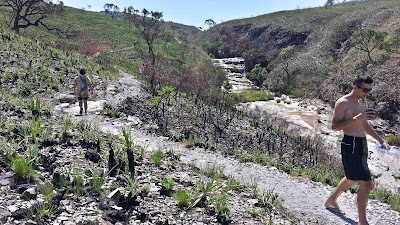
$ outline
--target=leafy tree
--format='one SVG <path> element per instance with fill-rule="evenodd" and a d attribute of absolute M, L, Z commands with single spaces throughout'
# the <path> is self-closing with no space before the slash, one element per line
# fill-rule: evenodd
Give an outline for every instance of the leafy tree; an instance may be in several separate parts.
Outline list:
<path fill-rule="evenodd" d="M 382 32 L 371 30 L 363 30 L 354 35 L 346 42 L 345 46 L 345 50 L 347 50 L 353 47 L 359 50 L 363 51 L 367 53 L 368 59 L 369 62 L 373 62 L 372 58 L 371 57 L 371 52 L 384 43 L 385 39 L 388 34 L 386 32 Z"/>
<path fill-rule="evenodd" d="M 61 31 L 57 28 L 51 28 L 46 25 L 43 21 L 51 14 L 58 14 L 63 12 L 63 4 L 62 0 L 59 4 L 55 4 L 50 0 L 0 0 L 0 7 L 6 7 L 11 9 L 11 29 L 18 33 L 22 29 L 32 26 L 37 26 L 41 25 L 50 31 L 54 30 Z"/>
<path fill-rule="evenodd" d="M 277 59 L 281 66 L 282 70 L 284 70 L 287 76 L 287 78 L 288 80 L 291 76 L 290 68 L 291 62 L 290 58 L 291 59 L 294 55 L 294 46 L 289 46 L 283 49 L 282 50 L 278 56 Z"/>
<path fill-rule="evenodd" d="M 141 13 L 141 18 L 139 18 L 138 10 L 134 10 L 135 13 L 132 15 L 132 19 L 141 36 L 146 42 L 148 47 L 148 51 L 152 56 L 152 65 L 154 65 L 156 57 L 154 52 L 153 45 L 154 41 L 160 37 L 164 31 L 164 22 L 162 19 L 163 15 L 162 12 L 157 12 L 149 11 L 145 9 L 143 9 Z"/>
<path fill-rule="evenodd" d="M 133 7 L 131 6 L 130 6 L 127 8 L 125 7 L 123 12 L 125 16 L 124 19 L 128 21 L 129 22 L 129 26 L 130 25 L 134 18 L 134 16 L 135 12 Z"/>
<path fill-rule="evenodd" d="M 209 27 L 210 28 L 216 25 L 215 21 L 212 19 L 206 19 L 204 23 L 208 25 Z"/>
<path fill-rule="evenodd" d="M 257 86 L 261 87 L 264 81 L 266 80 L 268 72 L 266 68 L 261 66 L 260 64 L 256 64 L 254 68 L 248 73 L 247 74 L 248 79 L 249 79 L 254 82 Z"/>
<path fill-rule="evenodd" d="M 379 46 L 380 48 L 385 50 L 389 53 L 393 53 L 400 54 L 400 29 L 396 29 L 392 34 L 388 36 L 388 40 L 383 43 L 383 44 Z"/>
<path fill-rule="evenodd" d="M 334 5 L 335 0 L 327 0 L 325 4 L 325 7 Z"/>
<path fill-rule="evenodd" d="M 103 6 L 105 10 L 106 15 L 107 14 L 110 14 L 113 19 L 114 19 L 114 18 L 117 12 L 118 14 L 119 10 L 119 7 L 116 5 L 109 3 L 108 3 Z"/>
<path fill-rule="evenodd" d="M 151 62 L 152 68 L 154 68 L 156 59 L 156 55 L 154 51 L 154 47 L 153 45 L 154 41 L 161 37 L 164 32 L 164 21 L 162 20 L 163 14 L 160 12 L 149 11 L 144 8 L 139 16 L 139 10 L 133 8 L 133 7 L 129 9 L 134 13 L 130 13 L 131 17 L 127 18 L 132 21 L 137 29 L 140 35 L 146 42 L 148 47 L 148 51 L 151 56 Z M 149 74 L 150 76 L 150 84 L 152 93 L 155 94 L 155 71 L 151 70 Z"/>

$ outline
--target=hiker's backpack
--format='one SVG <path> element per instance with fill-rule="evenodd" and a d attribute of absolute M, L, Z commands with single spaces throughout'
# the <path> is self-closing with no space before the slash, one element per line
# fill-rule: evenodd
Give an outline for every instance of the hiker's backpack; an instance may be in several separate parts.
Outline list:
<path fill-rule="evenodd" d="M 88 90 L 88 86 L 89 80 L 87 77 L 85 78 L 84 79 L 82 75 L 79 75 L 76 79 L 76 81 L 77 93 L 86 92 Z"/>

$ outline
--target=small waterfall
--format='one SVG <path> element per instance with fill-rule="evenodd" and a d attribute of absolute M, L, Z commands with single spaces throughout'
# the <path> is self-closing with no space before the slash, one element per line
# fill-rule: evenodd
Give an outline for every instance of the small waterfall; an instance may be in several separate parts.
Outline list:
<path fill-rule="evenodd" d="M 232 58 L 212 59 L 214 65 L 222 67 L 227 73 L 227 77 L 229 80 L 229 82 L 232 86 L 231 92 L 237 93 L 242 91 L 245 90 L 257 88 L 256 87 L 251 81 L 246 78 L 245 67 L 245 63 L 244 58 L 239 57 L 236 57 Z"/>

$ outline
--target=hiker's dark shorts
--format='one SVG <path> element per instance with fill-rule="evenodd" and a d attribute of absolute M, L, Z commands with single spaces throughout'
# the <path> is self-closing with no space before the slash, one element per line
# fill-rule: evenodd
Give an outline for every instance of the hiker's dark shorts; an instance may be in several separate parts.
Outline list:
<path fill-rule="evenodd" d="M 84 100 L 88 100 L 88 97 L 80 97 L 79 95 L 78 99 L 79 101 Z"/>
<path fill-rule="evenodd" d="M 367 164 L 368 152 L 367 142 L 365 137 L 356 137 L 345 135 L 344 136 L 341 143 L 341 147 L 342 161 L 345 173 L 347 179 L 352 180 L 360 180 L 367 181 L 371 180 L 371 175 Z"/>

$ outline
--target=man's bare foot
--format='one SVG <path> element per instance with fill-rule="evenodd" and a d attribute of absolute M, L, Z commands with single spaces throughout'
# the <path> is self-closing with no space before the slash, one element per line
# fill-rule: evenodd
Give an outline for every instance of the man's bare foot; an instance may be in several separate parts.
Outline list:
<path fill-rule="evenodd" d="M 337 203 L 333 201 L 334 202 L 326 201 L 325 204 L 325 208 L 330 211 L 334 213 L 345 215 L 345 212 L 340 209 Z"/>

